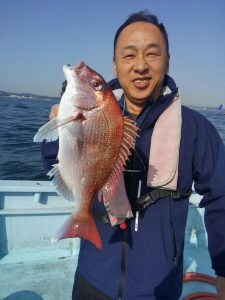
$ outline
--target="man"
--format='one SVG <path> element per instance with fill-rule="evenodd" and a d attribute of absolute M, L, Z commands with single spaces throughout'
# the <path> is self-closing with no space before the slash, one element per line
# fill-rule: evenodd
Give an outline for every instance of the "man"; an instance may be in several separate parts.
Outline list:
<path fill-rule="evenodd" d="M 126 222 L 127 227 L 123 230 L 118 226 L 113 227 L 104 222 L 106 213 L 103 203 L 99 203 L 95 198 L 93 202 L 93 210 L 96 216 L 96 222 L 102 241 L 103 247 L 101 251 L 87 241 L 81 240 L 81 245 L 73 292 L 73 299 L 122 299 L 126 300 L 157 299 L 175 300 L 179 298 L 182 292 L 183 258 L 183 250 L 186 220 L 188 209 L 188 200 L 189 192 L 194 180 L 196 191 L 204 196 L 200 205 L 205 208 L 205 222 L 209 239 L 209 250 L 212 261 L 212 265 L 217 275 L 217 285 L 219 300 L 225 299 L 225 182 L 225 151 L 223 143 L 213 126 L 203 116 L 183 106 L 181 110 L 182 121 L 179 145 L 178 174 L 176 188 L 173 194 L 162 186 L 153 189 L 148 186 L 149 164 L 154 151 L 155 141 L 159 148 L 164 146 L 164 140 L 154 139 L 157 134 L 163 134 L 159 120 L 162 115 L 167 116 L 167 109 L 172 108 L 178 96 L 176 84 L 167 74 L 169 69 L 169 46 L 167 34 L 163 24 L 158 24 L 158 18 L 145 12 L 140 12 L 129 17 L 116 32 L 114 43 L 114 57 L 113 61 L 114 73 L 118 79 L 110 82 L 112 89 L 122 87 L 123 95 L 119 101 L 123 114 L 135 119 L 140 129 L 140 136 L 136 141 L 135 149 L 127 164 L 124 174 L 126 193 L 131 203 L 134 208 L 138 206 L 139 216 Z M 149 201 L 146 207 L 140 202 L 137 206 L 137 198 Z M 43 155 L 51 160 L 51 155 L 47 157 L 46 150 L 47 144 L 43 144 Z M 51 115 L 57 114 L 57 107 L 53 108 Z M 165 91 L 166 86 L 170 91 L 166 95 Z M 151 196 L 155 203 L 150 205 Z M 172 128 L 162 128 L 169 132 Z"/>

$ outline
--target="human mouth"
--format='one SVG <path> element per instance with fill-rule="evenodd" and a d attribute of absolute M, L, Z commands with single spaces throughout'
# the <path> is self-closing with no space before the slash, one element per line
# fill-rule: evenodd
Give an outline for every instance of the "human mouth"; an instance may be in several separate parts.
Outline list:
<path fill-rule="evenodd" d="M 135 86 L 136 87 L 140 89 L 144 89 L 148 87 L 150 82 L 151 78 L 137 78 L 133 80 L 133 82 Z"/>

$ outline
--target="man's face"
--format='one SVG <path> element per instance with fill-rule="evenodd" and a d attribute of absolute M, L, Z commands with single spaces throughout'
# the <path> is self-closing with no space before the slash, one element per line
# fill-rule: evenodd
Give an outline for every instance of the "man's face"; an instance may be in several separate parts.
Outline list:
<path fill-rule="evenodd" d="M 155 25 L 145 22 L 136 22 L 129 25 L 120 33 L 115 50 L 114 67 L 114 75 L 117 77 L 124 92 L 126 102 L 143 107 L 148 98 L 150 97 L 155 100 L 158 98 L 161 92 L 165 75 L 168 71 L 168 66 L 169 64 L 165 40 L 160 30 Z"/>

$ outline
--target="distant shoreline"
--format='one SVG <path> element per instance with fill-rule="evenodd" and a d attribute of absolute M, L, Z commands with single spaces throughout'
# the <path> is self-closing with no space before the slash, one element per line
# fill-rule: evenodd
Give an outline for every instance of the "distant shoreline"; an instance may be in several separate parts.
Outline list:
<path fill-rule="evenodd" d="M 0 97 L 19 98 L 17 99 L 38 99 L 42 100 L 41 99 L 53 100 L 57 100 L 60 98 L 58 97 L 54 97 L 42 95 L 38 95 L 30 93 L 22 93 L 10 92 L 0 91 Z"/>
<path fill-rule="evenodd" d="M 16 93 L 10 92 L 0 91 L 0 100 L 2 96 L 3 97 L 15 98 L 22 99 L 31 99 L 48 100 L 54 100 L 59 102 L 60 101 L 60 97 L 55 97 L 42 95 L 38 95 L 30 93 Z M 209 106 L 201 105 L 203 106 L 195 105 L 191 105 L 183 104 L 191 108 L 196 109 L 196 108 L 203 109 L 215 109 L 215 107 L 213 106 Z"/>

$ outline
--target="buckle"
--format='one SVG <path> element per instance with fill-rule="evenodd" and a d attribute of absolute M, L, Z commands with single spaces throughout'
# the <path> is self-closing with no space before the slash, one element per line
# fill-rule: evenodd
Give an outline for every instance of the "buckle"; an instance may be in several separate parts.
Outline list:
<path fill-rule="evenodd" d="M 176 200 L 180 198 L 181 196 L 180 192 L 178 191 L 171 191 L 171 194 L 172 198 Z"/>
<path fill-rule="evenodd" d="M 109 222 L 109 220 L 108 215 L 102 215 L 101 218 L 102 216 L 102 220 L 104 224 L 108 224 Z"/>

